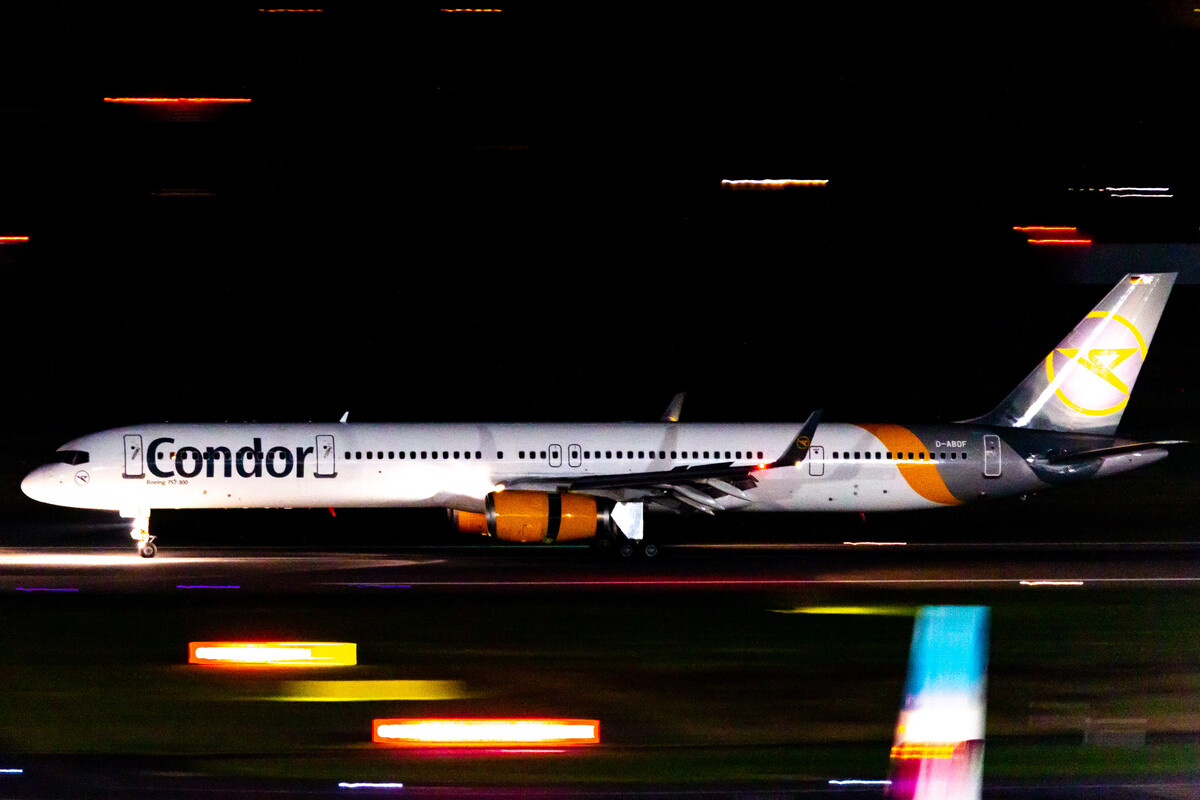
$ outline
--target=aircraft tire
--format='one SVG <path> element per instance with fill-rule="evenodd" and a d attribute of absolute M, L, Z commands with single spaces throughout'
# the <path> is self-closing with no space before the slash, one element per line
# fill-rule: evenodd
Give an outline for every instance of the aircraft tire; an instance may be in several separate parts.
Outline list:
<path fill-rule="evenodd" d="M 644 542 L 641 547 L 641 554 L 648 559 L 653 559 L 659 554 L 659 548 L 653 542 Z"/>
<path fill-rule="evenodd" d="M 635 551 L 635 547 L 633 542 L 627 540 L 620 543 L 617 551 L 621 558 L 625 559 L 631 557 Z"/>
<path fill-rule="evenodd" d="M 144 558 L 152 558 L 156 555 L 157 549 L 155 545 L 151 542 L 147 542 L 139 551 L 139 555 Z"/>

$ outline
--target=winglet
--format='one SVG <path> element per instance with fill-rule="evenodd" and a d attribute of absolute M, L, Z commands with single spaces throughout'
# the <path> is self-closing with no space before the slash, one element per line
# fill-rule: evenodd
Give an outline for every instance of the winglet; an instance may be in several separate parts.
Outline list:
<path fill-rule="evenodd" d="M 346 411 L 342 416 L 339 421 L 341 423 L 347 423 L 349 414 L 349 411 Z"/>
<path fill-rule="evenodd" d="M 678 422 L 681 416 L 681 412 L 686 392 L 681 392 L 676 394 L 660 418 L 660 422 Z"/>
<path fill-rule="evenodd" d="M 795 466 L 800 464 L 805 458 L 810 448 L 813 436 L 818 426 L 823 411 L 819 409 L 812 413 L 788 448 L 770 467 L 776 467 Z"/>

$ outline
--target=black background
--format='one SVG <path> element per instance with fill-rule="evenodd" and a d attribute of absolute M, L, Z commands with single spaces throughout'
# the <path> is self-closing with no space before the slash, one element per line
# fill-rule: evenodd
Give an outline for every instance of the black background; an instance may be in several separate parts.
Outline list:
<path fill-rule="evenodd" d="M 0 246 L 2 405 L 16 473 L 77 434 L 134 422 L 252 420 L 449 420 L 656 419 L 674 392 L 688 390 L 685 420 L 800 420 L 821 406 L 828 420 L 945 421 L 983 414 L 1127 271 L 1183 272 L 1122 432 L 1176 436 L 1192 422 L 1198 225 L 1194 85 L 1200 17 L 1187 3 L 1091 3 L 820 9 L 503 5 L 503 13 L 449 13 L 417 4 L 325 4 L 319 13 L 268 13 L 249 3 L 171 7 L 66 2 L 5 11 L 0 19 L 0 235 L 30 235 L 29 243 Z M 115 96 L 250 97 L 250 103 L 179 110 L 103 102 Z M 1032 247 L 1013 225 L 1076 225 L 1091 247 Z M 827 186 L 779 191 L 723 191 L 721 179 L 824 178 Z M 1118 199 L 1099 188 L 1169 187 L 1171 199 Z"/>

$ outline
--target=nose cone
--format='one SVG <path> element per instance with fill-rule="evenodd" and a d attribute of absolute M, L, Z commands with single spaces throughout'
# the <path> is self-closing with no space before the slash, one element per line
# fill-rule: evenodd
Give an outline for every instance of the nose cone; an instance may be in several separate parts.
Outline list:
<path fill-rule="evenodd" d="M 21 491 L 28 497 L 33 500 L 40 502 L 50 502 L 47 498 L 48 489 L 47 482 L 48 478 L 45 467 L 39 467 L 28 474 L 21 482 Z"/>

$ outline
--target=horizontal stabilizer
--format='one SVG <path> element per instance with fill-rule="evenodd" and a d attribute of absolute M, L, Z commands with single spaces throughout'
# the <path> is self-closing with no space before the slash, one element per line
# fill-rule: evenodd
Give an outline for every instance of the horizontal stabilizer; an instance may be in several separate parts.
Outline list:
<path fill-rule="evenodd" d="M 1078 463 L 1120 455 L 1127 455 L 1137 452 L 1159 449 L 1168 446 L 1188 444 L 1186 440 L 1163 440 L 1163 441 L 1131 443 L 1049 456 L 1045 462 L 1052 465 L 1060 465 Z"/>

